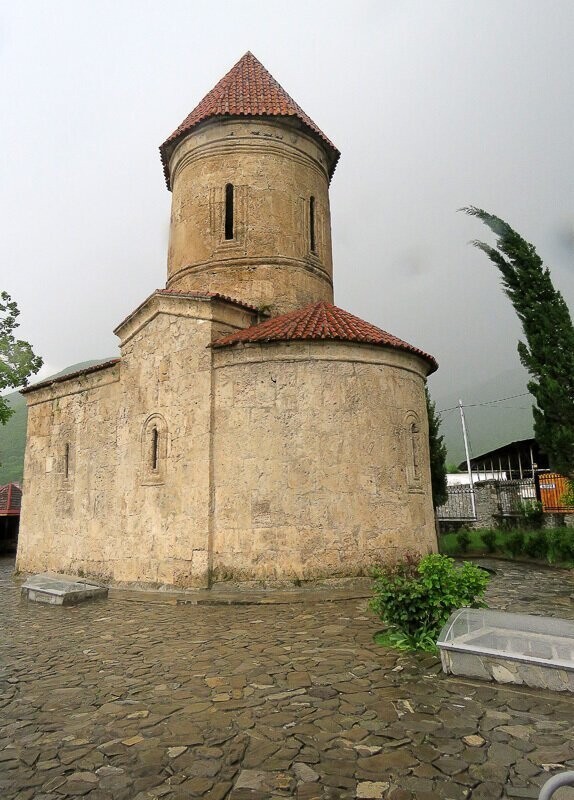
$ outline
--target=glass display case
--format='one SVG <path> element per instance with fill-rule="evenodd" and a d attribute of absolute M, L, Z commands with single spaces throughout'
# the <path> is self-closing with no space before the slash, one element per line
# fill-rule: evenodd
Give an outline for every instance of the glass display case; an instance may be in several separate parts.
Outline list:
<path fill-rule="evenodd" d="M 574 620 L 511 613 L 486 609 L 463 608 L 453 613 L 442 630 L 438 641 L 444 672 L 492 680 L 504 683 L 515 683 L 561 691 L 574 691 Z"/>

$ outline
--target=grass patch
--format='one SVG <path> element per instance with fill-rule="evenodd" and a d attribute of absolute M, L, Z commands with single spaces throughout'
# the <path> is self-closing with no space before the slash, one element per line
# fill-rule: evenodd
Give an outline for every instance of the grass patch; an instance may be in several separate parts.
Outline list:
<path fill-rule="evenodd" d="M 467 554 L 485 554 L 487 549 L 481 537 L 482 530 L 466 530 L 469 540 L 467 551 L 464 551 L 459 544 L 460 532 L 451 532 L 439 535 L 439 548 L 441 553 L 452 557 Z M 498 531 L 497 533 L 497 546 L 498 544 Z"/>
<path fill-rule="evenodd" d="M 373 638 L 375 643 L 381 646 L 402 651 L 409 651 L 418 650 L 429 653 L 438 654 L 439 650 L 433 638 L 429 635 L 425 637 L 421 637 L 415 642 L 410 639 L 407 635 L 399 631 L 387 629 L 376 632 Z"/>
<path fill-rule="evenodd" d="M 545 562 L 552 565 L 568 568 L 574 568 L 574 530 L 566 527 L 547 529 L 541 528 L 535 529 L 515 528 L 503 529 L 463 529 L 459 531 L 441 534 L 439 538 L 439 549 L 442 554 L 452 557 L 464 558 L 466 556 L 499 556 Z"/>

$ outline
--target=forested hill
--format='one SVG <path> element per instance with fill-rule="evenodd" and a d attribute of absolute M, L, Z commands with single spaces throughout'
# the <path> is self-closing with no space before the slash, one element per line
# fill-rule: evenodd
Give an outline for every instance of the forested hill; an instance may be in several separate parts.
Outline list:
<path fill-rule="evenodd" d="M 5 395 L 5 398 L 15 412 L 4 426 L 0 425 L 0 486 L 12 481 L 20 482 L 22 479 L 27 419 L 27 410 L 25 398 L 18 391 Z M 41 379 L 47 380 L 77 371 L 108 360 L 109 359 L 96 359 L 74 364 L 51 376 Z"/>

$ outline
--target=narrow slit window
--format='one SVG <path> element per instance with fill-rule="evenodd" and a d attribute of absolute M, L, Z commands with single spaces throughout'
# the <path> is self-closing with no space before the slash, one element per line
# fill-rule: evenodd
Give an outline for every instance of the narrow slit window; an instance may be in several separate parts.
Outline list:
<path fill-rule="evenodd" d="M 64 475 L 65 479 L 69 479 L 70 467 L 70 446 L 67 442 L 65 446 L 64 457 Z"/>
<path fill-rule="evenodd" d="M 165 482 L 167 466 L 168 441 L 169 437 L 167 423 L 161 414 L 153 413 L 144 422 L 141 435 L 141 475 L 142 485 L 159 485 Z"/>
<path fill-rule="evenodd" d="M 414 481 L 420 481 L 419 452 L 419 429 L 416 423 L 412 423 L 410 431 L 411 437 L 411 442 L 413 477 Z"/>
<path fill-rule="evenodd" d="M 311 195 L 309 203 L 309 221 L 310 243 L 310 248 L 311 252 L 316 252 L 315 229 L 315 198 Z"/>
<path fill-rule="evenodd" d="M 156 471 L 158 467 L 158 456 L 159 434 L 157 428 L 154 427 L 152 430 L 151 445 L 151 467 L 153 471 Z"/>
<path fill-rule="evenodd" d="M 230 183 L 225 186 L 225 240 L 231 240 L 234 238 L 234 186 Z"/>

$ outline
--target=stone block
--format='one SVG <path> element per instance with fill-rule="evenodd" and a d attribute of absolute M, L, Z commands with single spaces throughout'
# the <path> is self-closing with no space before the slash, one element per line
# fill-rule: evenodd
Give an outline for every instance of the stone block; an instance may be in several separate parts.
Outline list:
<path fill-rule="evenodd" d="M 45 574 L 40 574 L 29 577 L 20 589 L 23 598 L 32 602 L 64 606 L 75 605 L 88 600 L 101 599 L 107 598 L 108 588 L 85 582 L 80 578 L 58 578 Z"/>

